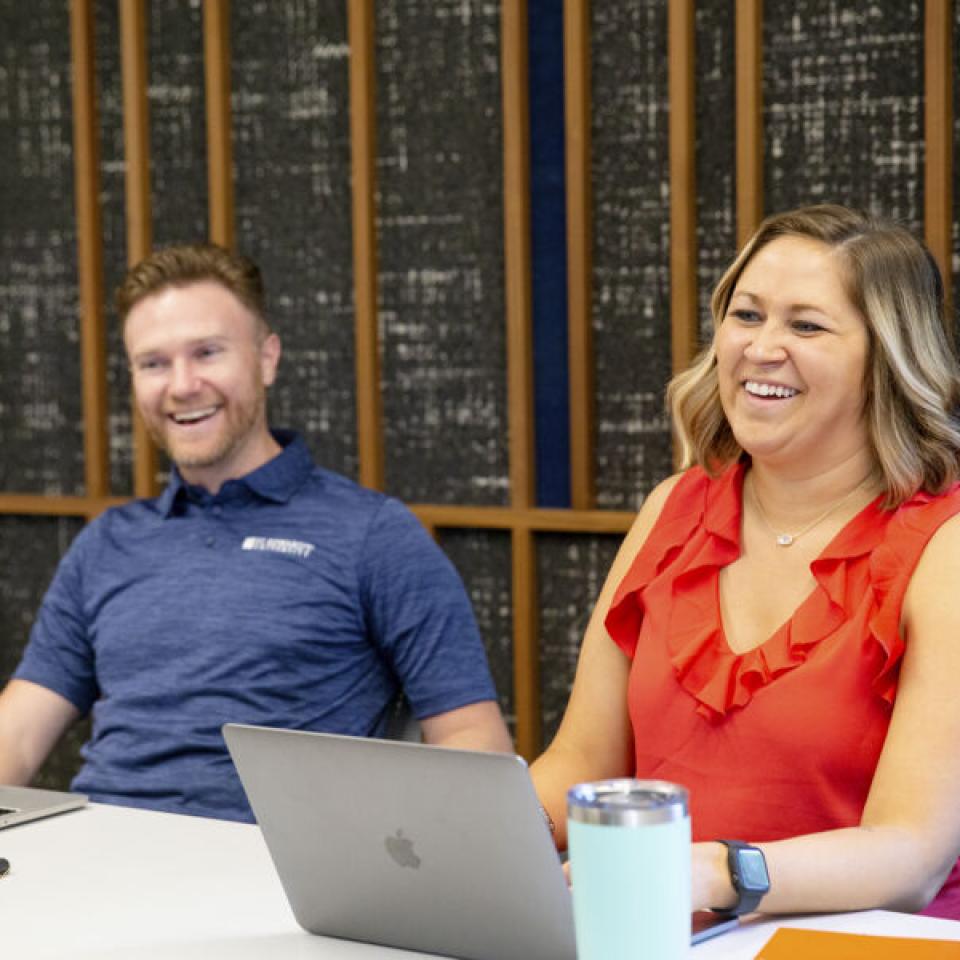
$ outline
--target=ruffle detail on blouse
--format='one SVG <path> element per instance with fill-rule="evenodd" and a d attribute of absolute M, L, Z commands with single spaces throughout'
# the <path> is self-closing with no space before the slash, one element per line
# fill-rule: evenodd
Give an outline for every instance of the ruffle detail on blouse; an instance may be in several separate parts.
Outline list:
<path fill-rule="evenodd" d="M 693 468 L 684 475 L 670 494 L 659 519 L 616 590 L 605 620 L 605 625 L 610 636 L 629 657 L 634 657 L 644 611 L 642 592 L 653 579 L 670 567 L 690 541 L 694 533 L 706 522 L 704 518 L 708 497 L 711 493 L 709 478 L 700 468 Z"/>
<path fill-rule="evenodd" d="M 842 563 L 829 562 L 813 570 L 818 585 L 797 610 L 792 618 L 760 646 L 739 654 L 730 649 L 719 625 L 715 585 L 718 571 L 725 562 L 716 562 L 710 572 L 712 587 L 705 583 L 698 588 L 682 573 L 675 582 L 673 590 L 674 608 L 667 642 L 669 657 L 681 686 L 698 701 L 698 712 L 709 719 L 719 719 L 730 711 L 745 706 L 756 692 L 805 662 L 813 648 L 843 623 L 845 616 L 842 600 L 845 574 Z"/>
<path fill-rule="evenodd" d="M 960 512 L 960 485 L 955 485 L 947 494 L 937 497 L 922 492 L 914 495 L 901 506 L 891 521 L 889 533 L 870 555 L 870 579 L 874 597 L 873 611 L 868 623 L 871 640 L 879 654 L 880 664 L 872 682 L 873 691 L 891 705 L 896 697 L 899 667 L 906 645 L 900 631 L 903 597 L 916 564 L 926 544 L 943 523 Z"/>
<path fill-rule="evenodd" d="M 905 649 L 905 645 L 900 629 L 902 591 L 892 590 L 901 561 L 889 544 L 884 543 L 879 546 L 871 558 L 871 577 L 874 596 L 873 613 L 868 622 L 871 642 L 879 653 L 880 665 L 872 681 L 872 687 L 875 693 L 891 705 L 895 698 L 899 674 L 899 665 Z"/>
<path fill-rule="evenodd" d="M 718 570 L 739 557 L 741 500 L 744 466 L 738 463 L 712 482 L 701 470 L 692 470 L 680 480 L 663 509 L 663 524 L 658 522 L 616 593 L 605 623 L 612 639 L 632 657 L 635 653 L 644 611 L 643 591 L 658 575 L 668 576 L 675 561 L 682 565 L 671 582 L 671 608 L 666 643 L 669 658 L 681 686 L 698 701 L 698 713 L 713 721 L 748 704 L 756 692 L 805 662 L 815 647 L 841 627 L 862 603 L 869 603 L 866 620 L 878 666 L 872 687 L 889 704 L 895 697 L 899 664 L 905 649 L 899 626 L 903 593 L 924 545 L 943 521 L 960 510 L 960 495 L 955 488 L 947 497 L 933 498 L 919 493 L 892 515 L 881 510 L 879 497 L 849 522 L 810 566 L 817 585 L 790 619 L 760 646 L 739 655 L 731 651 L 722 633 L 719 605 Z M 869 578 L 856 577 L 850 582 L 855 565 L 869 563 Z M 935 502 L 933 509 L 912 509 Z"/>

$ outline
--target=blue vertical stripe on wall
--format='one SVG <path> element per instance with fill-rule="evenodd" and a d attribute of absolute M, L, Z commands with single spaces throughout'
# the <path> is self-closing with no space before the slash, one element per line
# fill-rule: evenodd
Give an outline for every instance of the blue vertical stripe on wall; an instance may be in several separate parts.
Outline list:
<path fill-rule="evenodd" d="M 570 496 L 566 237 L 564 159 L 563 17 L 561 0 L 529 0 L 528 11 L 531 201 L 532 289 L 537 499 L 539 507 L 570 507 Z"/>

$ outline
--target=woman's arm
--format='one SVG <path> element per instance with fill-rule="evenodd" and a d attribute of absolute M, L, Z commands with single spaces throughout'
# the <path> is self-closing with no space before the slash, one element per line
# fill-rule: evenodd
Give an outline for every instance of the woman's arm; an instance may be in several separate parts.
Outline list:
<path fill-rule="evenodd" d="M 766 912 L 817 912 L 879 908 L 919 910 L 935 896 L 960 853 L 960 556 L 960 516 L 948 521 L 932 538 L 921 557 L 903 602 L 902 625 L 907 643 L 891 722 L 859 826 L 759 845 L 767 858 L 772 888 L 760 906 Z M 694 908 L 728 906 L 734 899 L 722 846 L 705 842 L 694 847 Z"/>
<path fill-rule="evenodd" d="M 531 774 L 541 802 L 556 826 L 555 840 L 562 850 L 566 845 L 566 792 L 573 783 L 630 775 L 633 769 L 633 742 L 627 706 L 627 685 L 630 661 L 611 639 L 604 626 L 604 621 L 617 588 L 654 525 L 669 494 L 679 477 L 671 477 L 656 488 L 646 499 L 609 572 L 589 622 L 581 649 L 571 696 L 558 732 L 547 751 L 532 765 Z"/>

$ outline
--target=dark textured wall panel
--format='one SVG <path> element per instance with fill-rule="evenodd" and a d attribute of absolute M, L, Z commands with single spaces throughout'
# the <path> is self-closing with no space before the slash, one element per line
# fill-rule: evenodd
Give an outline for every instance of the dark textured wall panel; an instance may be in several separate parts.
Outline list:
<path fill-rule="evenodd" d="M 203 47 L 202 0 L 151 0 L 149 22 L 149 81 L 148 94 L 150 115 L 151 183 L 155 246 L 206 240 L 208 235 L 207 207 L 206 128 Z"/>
<path fill-rule="evenodd" d="M 599 506 L 627 509 L 637 506 L 649 489 L 672 471 L 671 437 L 663 406 L 663 392 L 671 372 L 669 299 L 669 210 L 666 4 L 659 0 L 640 0 L 631 4 L 592 4 L 592 160 L 594 277 L 593 304 L 596 398 L 595 416 L 597 499 Z"/>
<path fill-rule="evenodd" d="M 5 684 L 16 667 L 34 621 L 36 612 L 61 557 L 82 525 L 80 520 L 37 517 L 0 516 L 0 569 L 4 572 L 0 579 L 0 623 L 4 624 L 0 638 L 0 686 Z M 86 734 L 86 724 L 79 724 L 68 736 L 47 762 L 38 780 L 40 784 L 59 788 L 66 786 L 79 765 L 78 748 Z"/>
<path fill-rule="evenodd" d="M 72 118 L 68 8 L 59 0 L 47 0 L 26 4 L 11 0 L 0 0 L 0 201 L 0 431 L 5 455 L 0 459 L 0 491 L 78 494 L 83 492 L 82 410 L 80 400 L 79 328 L 72 156 Z"/>
<path fill-rule="evenodd" d="M 100 126 L 100 156 L 101 218 L 103 235 L 104 307 L 107 324 L 107 358 L 111 484 L 114 493 L 132 494 L 132 420 L 130 383 L 127 362 L 113 305 L 113 292 L 123 276 L 127 263 L 122 96 L 119 41 L 118 4 L 109 0 L 97 0 L 95 7 L 95 56 L 98 97 L 97 107 Z"/>
<path fill-rule="evenodd" d="M 540 681 L 544 747 L 553 739 L 567 704 L 582 640 L 596 601 L 622 539 L 612 535 L 540 534 L 537 539 L 537 551 L 540 621 Z"/>
<path fill-rule="evenodd" d="M 498 4 L 482 0 L 385 0 L 376 4 L 377 112 L 381 315 L 387 487 L 393 493 L 410 501 L 505 504 L 508 484 L 503 261 L 501 96 Z"/>
<path fill-rule="evenodd" d="M 918 0 L 889 0 L 857 5 L 839 0 L 770 0 L 764 6 L 763 98 L 766 141 L 765 180 L 766 211 L 773 212 L 812 202 L 838 202 L 882 212 L 916 228 L 921 226 L 923 207 L 923 4 Z"/>
<path fill-rule="evenodd" d="M 438 541 L 458 570 L 465 583 L 485 646 L 502 708 L 512 734 L 515 733 L 515 711 L 512 628 L 511 542 L 509 533 L 499 531 L 446 529 L 438 532 Z"/>
<path fill-rule="evenodd" d="M 349 131 L 348 50 L 345 0 L 261 0 L 232 4 L 232 69 L 237 238 L 239 248 L 256 259 L 264 272 L 271 315 L 285 347 L 278 382 L 272 393 L 271 418 L 275 424 L 302 430 L 322 464 L 355 477 L 357 468 L 354 373 L 354 329 Z"/>
<path fill-rule="evenodd" d="M 702 343 L 708 342 L 712 334 L 710 299 L 714 286 L 735 255 L 736 243 L 734 5 L 733 0 L 697 5 L 695 30 L 696 58 L 696 166 L 699 316 Z"/>

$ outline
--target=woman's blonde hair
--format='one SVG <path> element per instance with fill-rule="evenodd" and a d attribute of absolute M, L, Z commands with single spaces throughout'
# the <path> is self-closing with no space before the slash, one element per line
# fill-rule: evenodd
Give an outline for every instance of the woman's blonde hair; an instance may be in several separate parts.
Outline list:
<path fill-rule="evenodd" d="M 760 249 L 781 236 L 809 237 L 833 248 L 841 258 L 847 295 L 866 322 L 869 340 L 866 380 L 865 416 L 871 443 L 886 492 L 885 506 L 895 507 L 920 489 L 936 494 L 958 479 L 960 459 L 960 371 L 945 326 L 943 288 L 939 271 L 929 251 L 911 233 L 898 225 L 837 205 L 815 205 L 766 218 L 719 281 L 711 300 L 714 334 L 724 320 L 732 294 L 746 265 Z M 670 381 L 667 396 L 685 467 L 698 464 L 713 473 L 743 454 L 720 405 L 715 347 L 713 342 L 688 369 Z"/>

